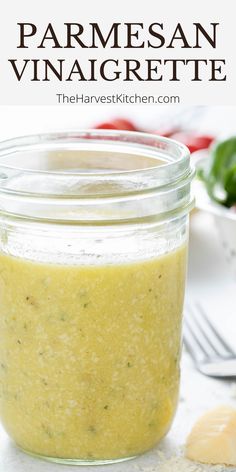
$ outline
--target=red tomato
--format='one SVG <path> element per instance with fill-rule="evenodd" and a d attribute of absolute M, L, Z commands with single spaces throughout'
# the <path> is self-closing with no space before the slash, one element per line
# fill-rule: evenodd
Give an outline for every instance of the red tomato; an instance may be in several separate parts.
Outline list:
<path fill-rule="evenodd" d="M 179 131 L 177 128 L 165 128 L 163 127 L 158 130 L 152 131 L 152 133 L 158 135 L 162 137 L 168 137 L 166 138 L 173 137 L 171 136 Z"/>
<path fill-rule="evenodd" d="M 115 129 L 131 131 L 136 131 L 138 130 L 136 126 L 130 121 L 130 120 L 119 118 L 112 120 L 112 124 L 117 128 Z"/>
<path fill-rule="evenodd" d="M 96 129 L 108 129 L 106 130 L 110 129 L 114 130 L 117 129 L 115 125 L 111 122 L 103 122 L 100 124 L 95 126 Z"/>
<path fill-rule="evenodd" d="M 203 149 L 207 149 L 214 140 L 214 137 L 207 135 L 199 135 L 193 132 L 187 132 L 181 131 L 183 132 L 178 132 L 174 134 L 170 137 L 186 145 L 189 149 L 190 153 Z"/>
<path fill-rule="evenodd" d="M 132 131 L 136 131 L 137 129 L 131 121 L 125 119 L 119 118 L 115 119 L 114 119 L 108 122 L 103 122 L 95 127 L 97 129 L 106 129 L 121 130 Z"/>

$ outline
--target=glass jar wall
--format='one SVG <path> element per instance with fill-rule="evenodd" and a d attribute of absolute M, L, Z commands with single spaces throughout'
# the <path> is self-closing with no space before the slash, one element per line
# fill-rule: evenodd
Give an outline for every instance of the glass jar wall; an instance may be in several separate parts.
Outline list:
<path fill-rule="evenodd" d="M 178 398 L 182 316 L 188 236 L 188 214 L 192 204 L 190 185 L 193 176 L 187 149 L 176 142 L 141 133 L 84 131 L 34 136 L 4 142 L 0 147 L 0 417 L 6 430 L 20 448 L 31 454 L 66 463 L 100 464 L 128 459 L 149 450 L 167 433 L 173 419 Z"/>

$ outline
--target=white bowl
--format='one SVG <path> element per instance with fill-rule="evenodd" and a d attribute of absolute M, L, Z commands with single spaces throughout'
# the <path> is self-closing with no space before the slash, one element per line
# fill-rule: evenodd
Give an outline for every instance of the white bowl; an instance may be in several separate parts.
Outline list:
<path fill-rule="evenodd" d="M 234 276 L 236 279 L 236 212 L 233 211 L 213 201 L 209 196 L 206 190 L 204 183 L 195 178 L 193 185 L 193 189 L 196 200 L 196 208 L 207 212 L 213 215 L 216 227 L 218 231 L 219 237 L 223 252 L 227 261 L 230 266 Z M 208 158 L 208 153 L 205 151 L 199 151 L 193 156 L 193 160 L 196 166 L 196 168 Z"/>

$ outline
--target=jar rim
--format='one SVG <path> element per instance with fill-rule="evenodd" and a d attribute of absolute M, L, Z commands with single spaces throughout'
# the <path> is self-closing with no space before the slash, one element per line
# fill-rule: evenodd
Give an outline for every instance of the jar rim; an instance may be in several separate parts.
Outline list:
<path fill-rule="evenodd" d="M 81 130 L 54 131 L 56 132 L 34 134 L 19 136 L 5 140 L 0 141 L 0 168 L 23 170 L 31 173 L 61 175 L 64 173 L 60 171 L 53 171 L 23 168 L 23 167 L 5 165 L 1 160 L 1 158 L 13 153 L 16 153 L 24 149 L 24 151 L 31 146 L 42 146 L 52 141 L 52 143 L 65 138 L 76 138 L 77 142 L 81 142 L 81 139 L 87 140 L 96 138 L 100 140 L 102 137 L 113 138 L 134 137 L 138 139 L 143 139 L 161 143 L 172 143 L 172 145 L 176 150 L 180 151 L 178 158 L 173 162 L 167 162 L 158 167 L 166 167 L 171 166 L 189 158 L 190 154 L 189 149 L 184 144 L 172 139 L 155 134 L 146 132 L 115 130 L 79 129 Z M 156 166 L 146 168 L 130 170 L 114 171 L 111 174 L 127 174 L 149 171 L 157 168 Z M 90 177 L 108 175 L 108 173 L 98 172 L 94 173 L 90 172 Z M 139 145 L 141 144 L 134 140 L 127 140 L 126 143 L 135 144 Z M 84 173 L 78 172 L 74 172 L 75 177 L 76 176 L 84 177 Z M 148 145 L 154 149 L 155 149 L 154 145 Z"/>
<path fill-rule="evenodd" d="M 148 133 L 113 130 L 86 130 L 46 133 L 19 137 L 0 142 L 0 214 L 10 217 L 18 217 L 31 220 L 46 221 L 50 220 L 75 223 L 82 220 L 85 207 L 89 208 L 89 213 L 93 205 L 97 207 L 95 221 L 99 220 L 99 210 L 104 209 L 103 218 L 101 213 L 101 221 L 105 222 L 106 207 L 111 207 L 111 202 L 120 208 L 123 203 L 130 209 L 132 200 L 139 199 L 142 204 L 147 198 L 153 201 L 158 197 L 164 202 L 165 195 L 170 204 L 163 206 L 165 214 L 182 209 L 187 213 L 192 200 L 189 193 L 189 186 L 194 174 L 193 170 L 190 164 L 190 154 L 188 148 L 183 144 L 171 139 Z M 86 161 L 88 155 L 83 158 L 87 167 L 74 170 L 74 165 L 81 156 L 80 150 L 92 152 L 96 159 L 101 149 L 105 156 L 107 152 L 111 161 L 122 155 L 122 166 L 125 162 L 125 168 L 97 169 L 89 166 Z M 44 151 L 48 161 L 52 164 L 54 158 L 64 160 L 66 172 L 60 168 L 45 170 L 34 166 L 37 159 L 41 166 L 42 156 Z M 142 166 L 133 169 L 126 166 L 132 165 L 131 159 L 138 160 L 143 158 Z M 21 159 L 28 163 L 24 166 L 15 165 L 14 160 Z M 80 210 L 80 217 L 70 216 L 75 208 Z M 44 206 L 45 214 L 37 210 L 40 204 Z M 178 206 L 173 206 L 173 198 L 179 199 Z M 58 209 L 57 216 L 53 216 L 53 207 Z M 58 208 L 64 208 L 60 219 Z M 72 155 L 73 165 L 70 169 L 70 160 Z M 25 211 L 27 204 L 31 212 Z M 149 158 L 149 166 L 144 165 Z M 114 221 L 116 216 L 110 216 Z M 93 221 L 91 214 L 89 220 Z M 28 168 L 29 163 L 33 168 Z M 136 219 L 137 215 L 130 219 Z M 14 210 L 18 207 L 19 211 Z"/>

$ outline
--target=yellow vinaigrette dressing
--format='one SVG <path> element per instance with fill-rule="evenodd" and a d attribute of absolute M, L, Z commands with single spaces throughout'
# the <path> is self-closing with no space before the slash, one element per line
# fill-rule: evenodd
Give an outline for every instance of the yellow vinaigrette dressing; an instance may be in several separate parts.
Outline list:
<path fill-rule="evenodd" d="M 189 213 L 193 205 L 191 182 L 194 174 L 188 148 L 174 141 L 145 133 L 96 130 L 78 130 L 17 138 L 0 144 L 0 420 L 12 440 L 26 452 L 54 462 L 77 465 L 106 464 L 129 459 L 153 448 L 171 427 L 178 401 L 182 314 L 184 297 Z"/>
<path fill-rule="evenodd" d="M 45 456 L 67 458 L 79 457 L 90 460 L 97 459 L 111 459 L 134 456 L 153 447 L 169 428 L 177 405 L 179 378 L 180 334 L 185 281 L 186 245 L 182 246 L 159 257 L 127 263 L 86 266 L 60 265 L 33 262 L 1 253 L 0 258 L 0 414 L 5 428 L 18 445 L 27 451 Z"/>

